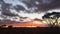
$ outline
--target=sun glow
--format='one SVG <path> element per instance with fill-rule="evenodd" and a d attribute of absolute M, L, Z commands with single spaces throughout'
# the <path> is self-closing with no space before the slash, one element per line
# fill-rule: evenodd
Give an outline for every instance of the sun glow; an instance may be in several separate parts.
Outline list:
<path fill-rule="evenodd" d="M 13 28 L 25 27 L 26 29 L 26 27 L 29 28 L 35 28 L 37 26 L 13 26 Z"/>

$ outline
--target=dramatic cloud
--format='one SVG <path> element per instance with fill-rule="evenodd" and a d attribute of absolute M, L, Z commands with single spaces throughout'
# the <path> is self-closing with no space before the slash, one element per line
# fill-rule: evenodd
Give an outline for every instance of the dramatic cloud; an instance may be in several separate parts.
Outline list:
<path fill-rule="evenodd" d="M 19 5 L 15 5 L 17 6 L 14 6 L 14 8 L 16 11 L 25 10 L 25 8 Z"/>
<path fill-rule="evenodd" d="M 50 10 L 55 9 L 60 7 L 60 0 L 0 0 L 0 2 L 2 5 L 2 11 L 6 12 L 4 11 L 11 11 L 8 9 L 13 9 L 17 11 L 24 10 L 28 13 L 36 13 L 37 11 L 37 13 Z M 6 7 L 5 8 L 5 6 L 6 6 Z"/>
<path fill-rule="evenodd" d="M 0 7 L 1 5 L 0 10 L 3 15 L 10 16 L 11 14 L 14 15 L 10 12 L 9 8 L 10 9 L 11 4 L 6 3 L 2 0 L 0 2 Z"/>
<path fill-rule="evenodd" d="M 1 0 L 0 2 L 2 2 L 2 11 L 4 11 L 3 14 L 5 11 L 8 12 L 6 11 L 10 12 L 9 8 L 10 9 L 11 9 L 15 10 L 19 12 L 21 10 L 23 10 L 23 13 L 25 9 L 25 12 L 30 13 L 38 13 L 50 10 L 55 9 L 60 7 L 60 0 Z M 4 7 L 5 6 L 7 7 Z"/>
<path fill-rule="evenodd" d="M 55 9 L 59 7 L 60 7 L 60 0 L 27 0 L 23 2 L 26 3 L 29 8 L 30 8 L 34 6 L 38 8 L 37 10 L 41 11 L 45 11 Z"/>
<path fill-rule="evenodd" d="M 15 15 L 16 16 L 20 18 L 23 17 L 24 20 L 26 17 L 30 18 L 34 19 L 32 18 L 36 18 L 43 19 L 41 17 L 47 12 L 53 12 L 49 10 L 60 9 L 60 0 L 0 0 L 0 16 L 4 18 L 4 17 L 8 18 L 6 17 L 15 17 L 16 19 Z M 59 10 L 59 12 L 60 12 L 60 11 Z"/>

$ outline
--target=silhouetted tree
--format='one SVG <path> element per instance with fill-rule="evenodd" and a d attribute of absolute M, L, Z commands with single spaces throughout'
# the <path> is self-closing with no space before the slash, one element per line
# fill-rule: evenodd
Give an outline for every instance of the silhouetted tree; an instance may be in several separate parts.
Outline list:
<path fill-rule="evenodd" d="M 48 23 L 51 25 L 56 26 L 58 26 L 58 20 L 60 16 L 60 12 L 51 12 L 53 13 L 48 13 L 43 16 L 42 19 L 43 19 Z"/>
<path fill-rule="evenodd" d="M 1 25 L 1 27 L 6 27 L 5 23 L 4 25 Z"/>
<path fill-rule="evenodd" d="M 13 28 L 11 24 L 10 26 L 7 27 L 9 28 Z"/>

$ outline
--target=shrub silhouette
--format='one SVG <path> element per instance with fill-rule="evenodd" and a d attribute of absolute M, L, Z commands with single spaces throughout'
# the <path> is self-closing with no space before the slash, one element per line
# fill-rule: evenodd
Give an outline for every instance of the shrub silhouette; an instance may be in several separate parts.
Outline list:
<path fill-rule="evenodd" d="M 7 27 L 9 28 L 13 28 L 11 24 L 10 26 Z"/>

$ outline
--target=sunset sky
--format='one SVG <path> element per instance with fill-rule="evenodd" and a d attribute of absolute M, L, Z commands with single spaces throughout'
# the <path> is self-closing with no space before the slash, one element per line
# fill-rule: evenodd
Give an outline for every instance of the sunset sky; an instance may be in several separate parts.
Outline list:
<path fill-rule="evenodd" d="M 20 21 L 20 19 L 25 20 L 28 19 L 27 21 L 31 20 L 31 21 L 34 20 L 36 17 L 38 19 L 44 20 L 42 19 L 42 16 L 44 16 L 46 13 L 51 13 L 51 12 L 60 12 L 60 0 L 0 0 L 0 20 L 3 20 L 1 21 L 4 24 L 5 22 L 4 21 L 6 19 L 6 20 L 9 20 L 10 19 L 12 22 L 14 18 L 16 21 Z M 26 18 L 26 17 L 28 17 Z M 17 19 L 16 19 L 17 18 Z M 3 21 L 3 22 L 2 21 Z"/>

